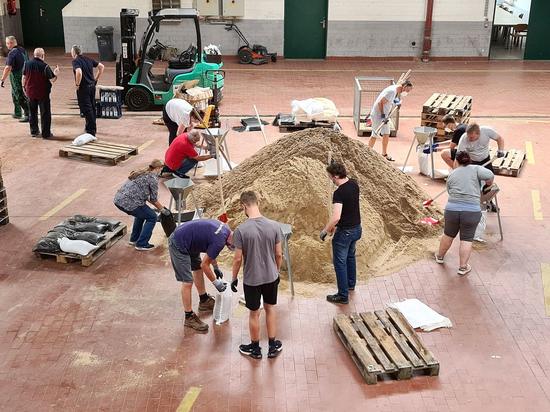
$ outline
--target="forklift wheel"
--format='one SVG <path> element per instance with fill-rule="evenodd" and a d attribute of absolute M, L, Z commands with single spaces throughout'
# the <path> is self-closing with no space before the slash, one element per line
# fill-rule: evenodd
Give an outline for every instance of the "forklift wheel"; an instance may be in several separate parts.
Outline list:
<path fill-rule="evenodd" d="M 246 47 L 241 47 L 238 51 L 238 56 L 241 64 L 248 64 L 252 62 L 253 58 L 252 52 L 249 48 L 245 46 Z"/>
<path fill-rule="evenodd" d="M 145 89 L 138 87 L 131 87 L 126 94 L 125 101 L 127 106 L 130 111 L 142 111 L 146 110 L 150 107 L 151 101 L 150 94 Z"/>

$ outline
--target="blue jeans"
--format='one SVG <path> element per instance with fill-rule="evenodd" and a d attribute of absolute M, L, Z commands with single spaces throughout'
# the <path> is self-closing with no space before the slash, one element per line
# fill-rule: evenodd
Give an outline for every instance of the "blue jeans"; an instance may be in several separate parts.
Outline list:
<path fill-rule="evenodd" d="M 355 256 L 356 250 L 356 242 L 361 238 L 362 232 L 361 224 L 352 228 L 344 229 L 337 228 L 332 240 L 333 256 L 333 262 L 336 274 L 338 290 L 338 294 L 344 298 L 348 299 L 349 288 L 354 288 L 356 283 L 356 260 Z"/>
<path fill-rule="evenodd" d="M 129 215 L 134 216 L 134 222 L 130 238 L 130 242 L 135 242 L 137 247 L 143 247 L 148 245 L 155 225 L 157 221 L 157 215 L 152 208 L 146 205 L 141 206 L 131 211 L 128 211 L 116 205 L 121 210 Z"/>
<path fill-rule="evenodd" d="M 184 175 L 196 166 L 198 162 L 194 159 L 186 158 L 182 163 L 179 169 L 178 168 L 175 172 L 176 175 L 180 176 Z"/>

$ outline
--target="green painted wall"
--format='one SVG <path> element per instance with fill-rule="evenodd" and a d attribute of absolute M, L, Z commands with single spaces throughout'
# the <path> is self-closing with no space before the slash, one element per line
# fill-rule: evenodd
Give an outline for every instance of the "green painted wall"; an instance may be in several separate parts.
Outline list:
<path fill-rule="evenodd" d="M 526 43 L 525 60 L 550 60 L 550 0 L 532 0 L 531 7 L 527 40 Z"/>

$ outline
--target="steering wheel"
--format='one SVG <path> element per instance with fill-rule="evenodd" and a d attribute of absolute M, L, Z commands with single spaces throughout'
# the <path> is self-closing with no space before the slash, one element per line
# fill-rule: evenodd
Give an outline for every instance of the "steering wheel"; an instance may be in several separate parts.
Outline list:
<path fill-rule="evenodd" d="M 162 43 L 157 39 L 155 39 L 155 45 L 160 47 L 161 49 L 166 50 L 168 47 Z"/>
<path fill-rule="evenodd" d="M 178 58 L 179 63 L 184 64 L 188 62 L 192 62 L 194 59 L 196 52 L 196 47 L 192 45 L 189 48 L 181 53 Z"/>

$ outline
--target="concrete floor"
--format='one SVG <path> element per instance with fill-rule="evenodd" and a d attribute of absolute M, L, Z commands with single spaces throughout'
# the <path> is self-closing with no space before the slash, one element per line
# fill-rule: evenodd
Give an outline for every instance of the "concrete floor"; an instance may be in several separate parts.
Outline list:
<path fill-rule="evenodd" d="M 177 409 L 201 411 L 374 411 L 394 408 L 404 411 L 550 411 L 550 312 L 550 285 L 544 300 L 543 276 L 550 280 L 550 234 L 548 230 L 550 168 L 543 157 L 550 149 L 548 130 L 550 111 L 543 98 L 550 94 L 550 63 L 520 62 L 439 62 L 435 63 L 338 61 L 314 62 L 283 61 L 258 68 L 227 63 L 227 86 L 221 111 L 228 126 L 237 124 L 239 116 L 252 114 L 255 103 L 264 116 L 289 111 L 291 99 L 321 96 L 333 99 L 341 112 L 344 131 L 352 137 L 353 76 L 361 75 L 397 75 L 411 67 L 415 89 L 404 103 L 399 134 L 390 144 L 390 153 L 402 162 L 412 138 L 412 128 L 418 125 L 422 103 L 434 92 L 473 95 L 473 116 L 482 124 L 494 126 L 505 138 L 507 147 L 521 149 L 530 141 L 534 151 L 520 178 L 498 177 L 505 241 L 498 242 L 495 216 L 489 218 L 488 243 L 473 253 L 473 272 L 463 279 L 456 276 L 457 250 L 454 246 L 444 267 L 426 259 L 389 276 L 374 278 L 358 287 L 346 308 L 328 304 L 322 295 L 333 287 L 320 285 L 318 296 L 291 296 L 283 288 L 278 309 L 284 351 L 278 359 L 257 361 L 240 356 L 237 346 L 248 339 L 246 310 L 236 305 L 230 323 L 214 327 L 210 314 L 203 319 L 212 325 L 208 334 L 200 335 L 183 328 L 178 284 L 163 257 L 164 249 L 141 254 L 120 241 L 89 268 L 40 260 L 31 253 L 32 244 L 59 220 L 76 213 L 115 217 L 132 222 L 112 205 L 112 196 L 130 171 L 163 154 L 167 144 L 167 130 L 151 124 L 159 113 L 126 113 L 121 120 L 98 120 L 98 138 L 142 146 L 140 154 L 114 167 L 58 158 L 58 149 L 82 132 L 83 122 L 70 99 L 74 96 L 69 58 L 54 55 L 48 62 L 61 65 L 62 73 L 53 90 L 54 140 L 30 139 L 28 126 L 12 120 L 8 87 L 0 91 L 0 148 L 11 223 L 0 229 L 0 411 L 173 411 Z M 452 320 L 454 328 L 420 334 L 442 365 L 439 377 L 417 377 L 407 381 L 390 381 L 367 387 L 331 327 L 335 313 L 380 309 L 388 302 L 417 297 Z M 228 139 L 233 160 L 242 161 L 264 145 L 260 133 L 232 133 Z M 444 183 L 411 173 L 430 195 L 441 191 Z M 39 218 L 82 188 L 81 195 L 48 219 Z M 114 65 L 108 65 L 103 83 L 114 84 Z M 271 142 L 280 135 L 271 125 L 266 129 Z M 167 203 L 170 194 L 162 188 L 160 198 Z M 533 193 L 539 193 L 541 205 L 532 202 Z"/>

